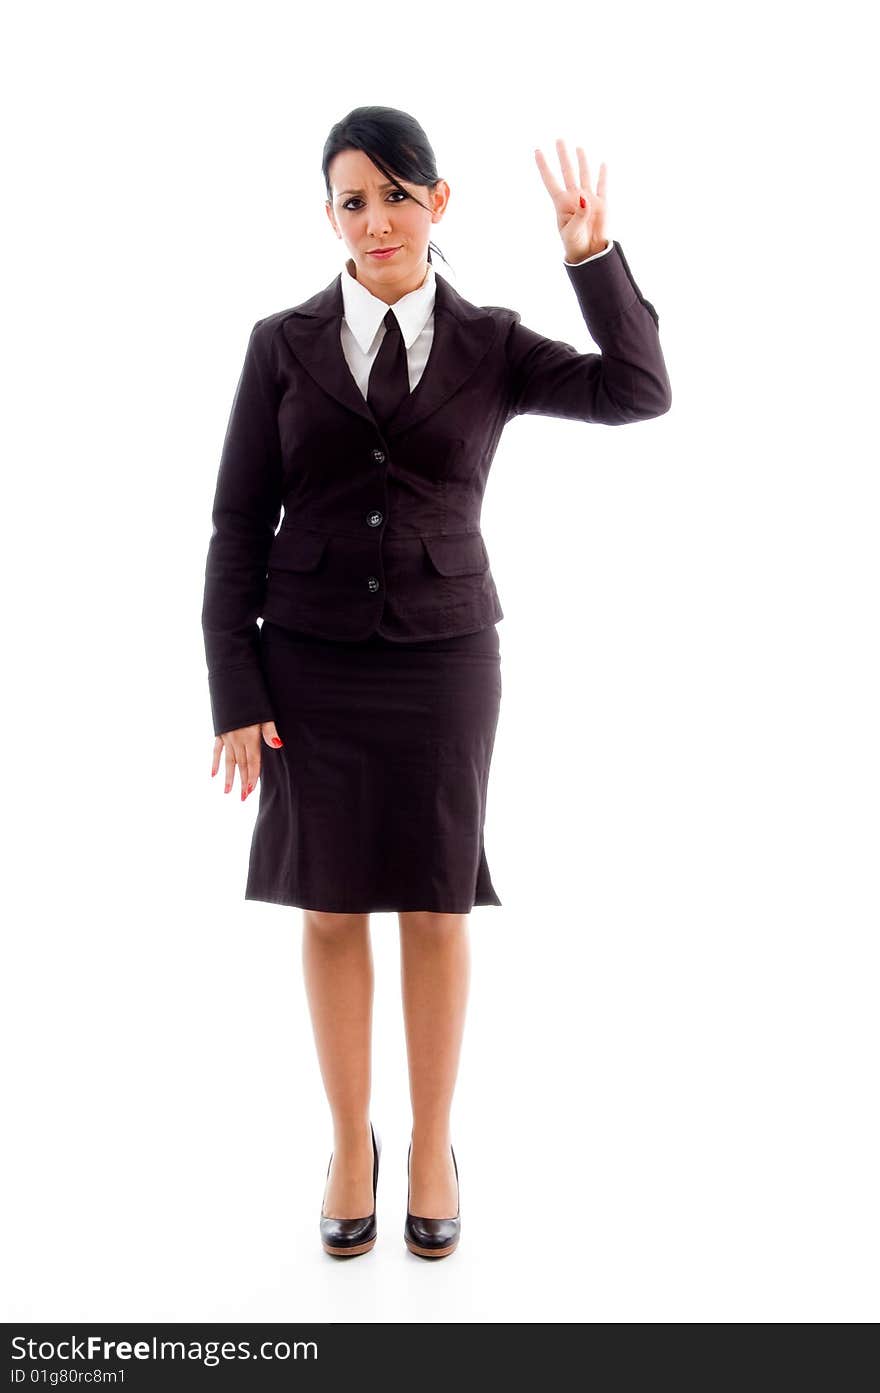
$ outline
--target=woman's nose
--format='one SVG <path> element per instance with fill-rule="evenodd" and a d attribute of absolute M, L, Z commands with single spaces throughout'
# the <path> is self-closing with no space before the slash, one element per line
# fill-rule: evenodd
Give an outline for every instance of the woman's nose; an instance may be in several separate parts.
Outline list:
<path fill-rule="evenodd" d="M 379 235 L 390 231 L 390 222 L 385 214 L 379 213 L 369 215 L 368 220 L 368 232 Z"/>

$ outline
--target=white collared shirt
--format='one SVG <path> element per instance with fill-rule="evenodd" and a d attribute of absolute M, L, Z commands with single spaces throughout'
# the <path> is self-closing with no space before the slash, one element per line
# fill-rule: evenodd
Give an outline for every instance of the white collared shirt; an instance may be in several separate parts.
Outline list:
<path fill-rule="evenodd" d="M 340 333 L 344 355 L 359 389 L 366 401 L 370 370 L 379 350 L 386 331 L 383 321 L 390 307 L 398 320 L 407 355 L 410 391 L 414 390 L 425 368 L 434 337 L 435 269 L 431 262 L 421 285 L 399 299 L 391 306 L 374 295 L 352 275 L 353 261 L 349 258 L 343 267 L 341 281 L 344 308 Z M 614 244 L 610 239 L 607 247 L 586 261 L 608 254 Z M 563 262 L 567 265 L 582 264 Z"/>

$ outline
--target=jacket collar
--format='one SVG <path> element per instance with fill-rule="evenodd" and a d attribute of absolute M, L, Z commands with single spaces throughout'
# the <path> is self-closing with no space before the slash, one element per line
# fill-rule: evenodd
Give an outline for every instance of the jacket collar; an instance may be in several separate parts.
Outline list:
<path fill-rule="evenodd" d="M 383 429 L 386 439 L 399 436 L 442 406 L 478 368 L 498 333 L 498 322 L 490 312 L 469 302 L 441 275 L 435 276 L 434 335 L 427 363 L 416 387 L 402 401 Z M 284 336 L 304 369 L 326 393 L 374 426 L 378 424 L 351 373 L 342 348 L 340 332 L 344 308 L 342 276 L 350 273 L 343 269 L 327 286 L 288 312 L 282 322 Z"/>

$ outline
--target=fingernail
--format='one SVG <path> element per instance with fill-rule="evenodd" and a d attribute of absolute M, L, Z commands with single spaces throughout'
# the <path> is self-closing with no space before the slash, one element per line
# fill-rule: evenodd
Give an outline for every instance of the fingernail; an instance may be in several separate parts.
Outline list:
<path fill-rule="evenodd" d="M 585 208 L 586 206 L 586 202 L 583 196 L 581 194 L 580 199 L 580 204 L 581 208 Z"/>
<path fill-rule="evenodd" d="M 255 785 L 252 783 L 248 785 L 247 792 L 249 794 L 251 793 Z"/>
<path fill-rule="evenodd" d="M 277 737 L 272 737 L 271 743 L 277 747 L 282 747 L 283 743 L 281 739 Z"/>

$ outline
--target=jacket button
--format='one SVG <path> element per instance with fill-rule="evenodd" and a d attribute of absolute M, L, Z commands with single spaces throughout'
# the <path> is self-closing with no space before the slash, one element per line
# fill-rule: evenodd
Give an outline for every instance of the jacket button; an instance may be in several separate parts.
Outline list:
<path fill-rule="evenodd" d="M 368 587 L 373 593 L 379 589 L 380 581 L 374 576 L 370 576 L 368 579 Z"/>
<path fill-rule="evenodd" d="M 384 451 L 379 448 L 374 448 L 372 452 L 372 458 L 378 463 L 383 463 L 386 457 Z"/>
<path fill-rule="evenodd" d="M 367 521 L 369 525 L 374 527 L 380 525 L 383 519 L 383 515 L 381 511 L 375 510 L 367 515 Z"/>

